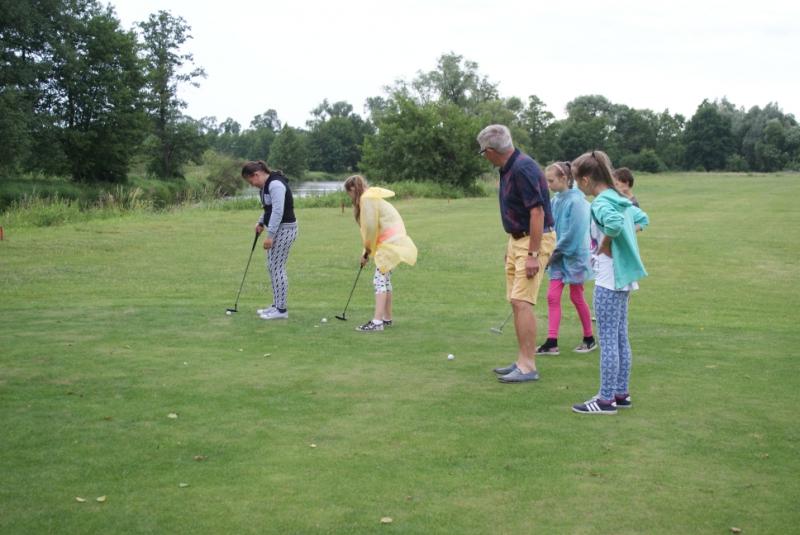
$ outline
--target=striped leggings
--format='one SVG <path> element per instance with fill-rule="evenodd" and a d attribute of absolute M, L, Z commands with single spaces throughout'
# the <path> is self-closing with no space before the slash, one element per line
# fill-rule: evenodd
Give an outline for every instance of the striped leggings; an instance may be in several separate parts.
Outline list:
<path fill-rule="evenodd" d="M 615 395 L 621 395 L 628 394 L 629 382 L 632 360 L 632 355 L 628 337 L 628 291 L 616 291 L 596 286 L 594 292 L 594 306 L 600 344 L 600 374 L 601 382 L 599 397 L 605 400 L 613 400 Z"/>
<path fill-rule="evenodd" d="M 267 266 L 270 276 L 273 294 L 273 305 L 282 310 L 287 308 L 288 278 L 286 271 L 286 264 L 290 249 L 298 235 L 298 228 L 297 223 L 289 223 L 279 225 L 277 234 L 274 236 L 272 248 L 266 251 L 267 261 Z"/>

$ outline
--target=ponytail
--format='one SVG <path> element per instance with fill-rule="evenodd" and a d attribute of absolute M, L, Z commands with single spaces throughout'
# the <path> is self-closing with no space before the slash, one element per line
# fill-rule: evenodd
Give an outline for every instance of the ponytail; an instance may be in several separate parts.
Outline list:
<path fill-rule="evenodd" d="M 575 177 L 588 177 L 592 183 L 603 184 L 619 193 L 614 184 L 610 159 L 605 152 L 598 150 L 584 153 L 573 161 L 571 166 Z"/>
<path fill-rule="evenodd" d="M 568 189 L 572 189 L 574 182 L 574 177 L 572 173 L 572 164 L 568 161 L 557 161 L 550 165 L 545 169 L 545 172 L 554 171 L 557 175 L 557 176 L 565 178 L 567 182 Z"/>

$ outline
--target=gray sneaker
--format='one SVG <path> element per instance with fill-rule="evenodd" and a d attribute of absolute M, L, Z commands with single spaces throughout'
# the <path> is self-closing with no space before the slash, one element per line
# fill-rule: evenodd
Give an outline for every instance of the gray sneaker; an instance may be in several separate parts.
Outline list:
<path fill-rule="evenodd" d="M 264 320 L 288 319 L 288 311 L 280 312 L 276 307 L 264 313 L 260 314 L 259 317 Z"/>
<path fill-rule="evenodd" d="M 505 383 L 517 383 L 533 381 L 537 381 L 539 377 L 538 371 L 532 371 L 528 373 L 523 373 L 518 367 L 507 375 L 499 376 L 498 379 L 499 381 Z"/>
<path fill-rule="evenodd" d="M 493 372 L 499 375 L 506 375 L 517 369 L 516 363 L 513 363 L 508 366 L 504 367 L 493 368 Z"/>
<path fill-rule="evenodd" d="M 276 310 L 275 306 L 273 305 L 268 306 L 270 307 L 265 308 L 261 308 L 256 310 L 257 315 L 262 316 L 260 315 L 271 313 L 271 312 Z"/>

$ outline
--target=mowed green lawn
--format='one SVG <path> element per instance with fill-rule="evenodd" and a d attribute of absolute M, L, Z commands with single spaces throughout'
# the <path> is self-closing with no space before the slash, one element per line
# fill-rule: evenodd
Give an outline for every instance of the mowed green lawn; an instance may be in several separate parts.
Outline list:
<path fill-rule="evenodd" d="M 578 319 L 565 293 L 560 357 L 539 358 L 540 382 L 510 386 L 498 383 L 490 369 L 513 360 L 516 345 L 511 324 L 500 337 L 489 332 L 507 316 L 502 266 L 504 240 L 495 199 L 397 201 L 419 251 L 419 264 L 395 271 L 395 327 L 383 333 L 359 334 L 353 328 L 372 316 L 371 271 L 362 273 L 345 322 L 337 321 L 356 276 L 360 239 L 349 209 L 300 209 L 300 236 L 290 258 L 290 320 L 270 323 L 258 319 L 253 310 L 271 303 L 261 252 L 254 257 L 236 316 L 223 314 L 233 304 L 250 248 L 256 212 L 194 209 L 47 228 L 6 228 L 0 256 L 0 533 L 721 533 L 790 533 L 800 526 L 800 427 L 797 423 L 800 278 L 800 176 L 682 175 L 639 177 L 635 191 L 652 223 L 639 239 L 649 276 L 632 298 L 630 331 L 635 358 L 631 386 L 634 408 L 610 417 L 575 415 L 569 408 L 596 393 L 599 384 L 598 353 L 580 356 L 568 350 L 581 340 Z M 546 333 L 545 286 L 537 309 L 541 340 Z"/>

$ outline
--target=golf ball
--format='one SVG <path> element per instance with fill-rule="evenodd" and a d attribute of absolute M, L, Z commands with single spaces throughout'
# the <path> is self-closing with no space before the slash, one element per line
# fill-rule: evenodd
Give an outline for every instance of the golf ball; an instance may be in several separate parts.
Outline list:
<path fill-rule="evenodd" d="M 322 318 L 321 321 L 322 323 L 326 323 L 327 322 L 327 318 Z"/>
<path fill-rule="evenodd" d="M 226 315 L 231 315 L 231 311 L 226 311 Z"/>
<path fill-rule="evenodd" d="M 452 360 L 456 357 L 452 354 L 448 354 L 447 357 L 448 360 Z"/>

